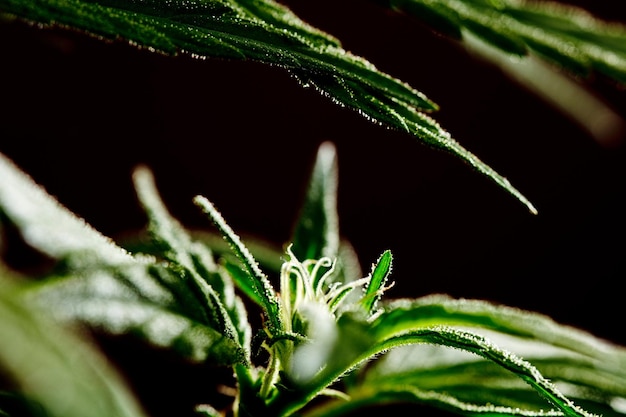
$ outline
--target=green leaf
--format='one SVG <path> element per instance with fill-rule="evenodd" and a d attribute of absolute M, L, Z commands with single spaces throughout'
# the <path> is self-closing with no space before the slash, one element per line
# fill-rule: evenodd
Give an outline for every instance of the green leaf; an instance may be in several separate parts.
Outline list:
<path fill-rule="evenodd" d="M 550 318 L 541 314 L 479 300 L 455 299 L 446 295 L 435 294 L 415 299 L 398 299 L 384 303 L 385 313 L 378 317 L 377 324 L 378 331 L 391 334 L 412 328 L 439 325 L 459 326 L 486 329 L 534 340 L 539 340 L 551 345 L 567 349 L 603 361 L 618 372 L 626 373 L 626 350 L 617 347 L 612 344 L 597 338 L 582 330 L 559 324 Z"/>
<path fill-rule="evenodd" d="M 268 323 L 270 332 L 274 335 L 282 333 L 284 329 L 281 317 L 279 300 L 268 278 L 259 267 L 257 262 L 238 236 L 225 221 L 222 216 L 209 200 L 201 196 L 196 196 L 193 201 L 208 215 L 243 265 L 246 273 L 247 281 L 243 286 L 244 292 L 252 290 L 256 293 L 254 299 L 261 301 Z M 239 273 L 238 278 L 244 278 Z"/>
<path fill-rule="evenodd" d="M 588 76 L 594 71 L 626 84 L 626 26 L 601 20 L 591 15 L 583 9 L 553 1 L 483 0 L 388 0 L 387 6 L 411 15 L 428 23 L 432 23 L 435 28 L 442 27 L 441 19 L 445 18 L 447 25 L 457 27 L 458 32 L 470 32 L 495 47 L 507 53 L 522 56 L 531 51 L 578 76 Z M 431 13 L 420 14 L 416 12 L 427 8 Z M 430 15 L 435 15 L 437 19 L 432 19 Z M 454 32 L 450 28 L 445 32 Z"/>
<path fill-rule="evenodd" d="M 192 305 L 197 302 L 194 296 L 183 289 L 178 275 L 161 266 L 149 266 L 110 270 L 95 266 L 80 273 L 75 272 L 69 276 L 51 277 L 39 284 L 23 289 L 22 299 L 29 305 L 46 310 L 59 321 L 81 323 L 92 329 L 114 335 L 131 335 L 155 347 L 171 350 L 192 362 L 207 362 L 219 365 L 229 365 L 247 361 L 247 354 L 236 341 L 194 317 Z M 130 280 L 143 281 L 148 285 L 169 280 L 168 286 L 182 288 L 177 292 L 165 293 L 161 299 L 148 298 L 144 292 L 129 284 Z"/>
<path fill-rule="evenodd" d="M 142 417 L 146 416 L 123 379 L 110 365 L 93 344 L 78 334 L 62 327 L 48 318 L 46 310 L 39 310 L 22 304 L 13 283 L 7 282 L 5 275 L 0 275 L 0 318 L 0 372 L 5 383 L 11 383 L 28 400 L 40 405 L 48 417 Z"/>
<path fill-rule="evenodd" d="M 415 345 L 395 349 L 368 368 L 351 394 L 369 391 L 375 387 L 398 390 L 400 386 L 426 392 L 435 391 L 448 393 L 460 401 L 478 404 L 497 404 L 513 408 L 530 408 L 538 411 L 544 408 L 545 404 L 530 387 L 513 374 L 491 362 L 459 350 L 427 345 Z M 545 343 L 506 336 L 496 332 L 480 331 L 491 341 L 531 363 L 569 398 L 597 413 L 608 415 L 621 413 L 610 406 L 624 400 L 626 388 L 624 375 L 602 366 L 602 361 L 588 358 L 563 348 L 558 348 Z"/>
<path fill-rule="evenodd" d="M 228 275 L 220 273 L 211 253 L 207 247 L 192 240 L 190 236 L 180 223 L 171 216 L 161 199 L 157 190 L 152 173 L 146 166 L 140 166 L 134 171 L 133 176 L 138 197 L 149 218 L 149 228 L 158 246 L 163 247 L 163 253 L 167 260 L 172 263 L 174 268 L 185 270 L 180 275 L 183 281 L 177 285 L 186 285 L 193 292 L 194 298 L 190 303 L 202 310 L 203 322 L 226 336 L 239 341 L 243 349 L 250 351 L 251 329 L 247 321 L 247 316 L 242 314 L 246 310 L 240 309 L 241 301 L 234 295 L 234 286 Z"/>
<path fill-rule="evenodd" d="M 428 145 L 452 153 L 495 182 L 528 207 L 531 212 L 537 212 L 531 203 L 503 177 L 462 146 L 446 131 L 425 113 L 437 110 L 437 106 L 424 95 L 405 83 L 380 71 L 371 63 L 344 50 L 334 38 L 314 29 L 271 0 L 244 0 L 172 1 L 146 0 L 131 2 L 120 0 L 34 0 L 26 3 L 21 0 L 0 0 L 0 10 L 40 24 L 54 24 L 77 29 L 107 39 L 122 39 L 146 48 L 173 55 L 183 52 L 199 58 L 214 57 L 233 59 L 247 59 L 284 68 L 305 86 L 314 88 L 338 104 L 354 110 L 369 120 L 389 128 L 408 133 Z"/>
<path fill-rule="evenodd" d="M 47 308 L 64 319 L 96 325 L 108 331 L 119 333 L 137 331 L 146 341 L 161 346 L 178 343 L 179 350 L 194 360 L 204 360 L 207 356 L 215 354 L 211 359 L 228 364 L 246 360 L 242 348 L 209 322 L 204 315 L 205 307 L 188 286 L 182 285 L 181 268 L 165 267 L 150 256 L 134 256 L 98 232 L 63 206 L 9 160 L 0 154 L 0 211 L 15 224 L 26 242 L 34 248 L 61 262 L 56 267 L 62 279 L 50 278 L 24 288 L 24 300 L 42 308 Z M 174 324 L 170 333 L 159 334 L 159 325 Z M 75 297 L 75 303 L 68 303 L 66 297 Z"/>
<path fill-rule="evenodd" d="M 379 258 L 377 262 L 372 266 L 372 270 L 370 274 L 370 281 L 367 287 L 361 302 L 366 311 L 370 314 L 374 311 L 376 304 L 382 295 L 382 291 L 392 268 L 392 261 L 393 257 L 390 251 L 386 250 Z"/>
<path fill-rule="evenodd" d="M 0 153 L 0 210 L 19 230 L 26 243 L 41 252 L 57 260 L 65 260 L 69 266 L 78 268 L 83 265 L 95 262 L 105 265 L 125 264 L 134 262 L 132 255 L 117 245 L 60 204 L 9 159 Z"/>
<path fill-rule="evenodd" d="M 368 403 L 367 397 L 379 395 L 385 401 L 411 401 L 451 409 L 462 414 L 542 415 L 546 402 L 565 415 L 591 415 L 570 399 L 576 398 L 593 409 L 611 410 L 611 401 L 624 395 L 625 350 L 602 341 L 582 331 L 558 324 L 543 315 L 475 300 L 455 300 L 442 296 L 433 296 L 415 300 L 399 300 L 382 304 L 383 311 L 371 323 L 356 315 L 345 314 L 339 317 L 335 347 L 329 354 L 326 366 L 307 384 L 300 388 L 309 400 L 353 369 L 362 367 L 362 375 L 348 384 L 348 394 L 358 402 Z M 412 346 L 424 344 L 452 348 L 471 354 L 473 359 L 465 365 L 459 360 L 457 369 L 449 363 L 439 364 L 431 351 Z M 390 350 L 386 357 L 393 357 L 396 350 L 404 349 L 404 345 L 411 345 L 411 362 L 404 355 L 391 366 L 384 359 L 370 366 L 362 366 L 371 359 Z M 338 415 L 354 406 L 333 404 L 326 411 L 336 406 Z M 567 396 L 551 380 L 566 382 Z M 484 390 L 473 397 L 478 390 L 464 390 L 471 384 Z M 537 365 L 522 359 L 521 355 L 537 361 Z M 531 342 L 527 349 L 515 350 L 526 343 Z M 502 335 L 516 339 L 506 341 Z M 511 347 L 504 350 L 499 343 Z"/>
<path fill-rule="evenodd" d="M 303 202 L 298 216 L 293 228 L 290 240 L 291 250 L 298 260 L 305 261 L 311 259 L 320 259 L 324 257 L 335 260 L 334 271 L 328 283 L 337 282 L 350 282 L 362 277 L 362 273 L 359 260 L 350 243 L 341 238 L 337 208 L 338 176 L 338 163 L 335 145 L 330 142 L 324 142 L 319 147 L 308 182 Z M 351 293 L 348 297 L 355 297 L 357 294 Z"/>
<path fill-rule="evenodd" d="M 301 209 L 291 237 L 292 244 L 291 249 L 294 255 L 301 260 L 327 258 L 334 259 L 338 256 L 340 238 L 337 208 L 338 168 L 335 146 L 329 142 L 325 142 L 319 148 Z"/>

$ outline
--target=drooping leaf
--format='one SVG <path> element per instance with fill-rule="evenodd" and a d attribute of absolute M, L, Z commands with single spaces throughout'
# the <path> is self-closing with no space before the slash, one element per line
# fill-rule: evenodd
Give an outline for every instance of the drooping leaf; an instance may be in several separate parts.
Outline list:
<path fill-rule="evenodd" d="M 498 404 L 512 408 L 521 407 L 541 410 L 545 408 L 545 403 L 530 387 L 513 374 L 489 361 L 456 349 L 426 345 L 414 345 L 393 350 L 367 369 L 352 393 L 365 392 L 384 385 L 391 391 L 396 387 L 406 387 L 423 392 L 435 391 L 448 393 L 458 400 L 466 403 L 485 404 Z M 624 374 L 603 365 L 603 360 L 590 358 L 568 349 L 554 346 L 544 342 L 517 337 L 481 329 L 480 333 L 499 346 L 530 362 L 568 397 L 591 411 L 605 416 L 623 414 L 624 410 L 618 405 L 624 401 L 626 391 Z"/>
<path fill-rule="evenodd" d="M 248 59 L 284 68 L 305 86 L 314 88 L 338 104 L 353 110 L 370 120 L 386 127 L 408 133 L 426 144 L 452 153 L 495 182 L 528 207 L 531 212 L 537 212 L 531 203 L 503 177 L 465 148 L 427 114 L 438 107 L 424 95 L 405 83 L 380 71 L 371 63 L 344 50 L 334 38 L 310 27 L 287 9 L 270 0 L 244 0 L 173 1 L 145 0 L 134 2 L 119 0 L 34 0 L 26 3 L 21 0 L 0 0 L 0 11 L 45 25 L 55 24 L 77 29 L 107 39 L 121 39 L 146 48 L 168 54 L 188 53 L 196 57 L 215 57 L 233 59 Z"/>
<path fill-rule="evenodd" d="M 474 300 L 455 300 L 442 296 L 432 296 L 416 300 L 401 300 L 383 303 L 382 312 L 371 323 L 356 315 L 345 314 L 339 318 L 335 348 L 328 356 L 328 362 L 310 382 L 301 389 L 307 401 L 350 371 L 361 367 L 361 377 L 348 379 L 348 393 L 355 403 L 340 401 L 321 407 L 318 414 L 314 410 L 311 415 L 338 415 L 371 403 L 374 399 L 386 402 L 412 402 L 431 405 L 467 415 L 482 414 L 521 415 L 591 415 L 587 409 L 615 413 L 612 404 L 624 396 L 625 350 L 596 338 L 589 334 L 557 323 L 542 315 Z M 421 345 L 432 345 L 454 349 L 456 362 L 439 364 L 436 356 Z M 410 344 L 411 362 L 406 355 L 398 357 L 392 367 L 383 358 L 372 365 L 365 365 L 369 360 L 384 353 L 386 358 L 397 358 L 395 350 L 408 349 Z M 283 404 L 286 410 L 291 410 L 292 404 Z M 543 411 L 549 404 L 553 411 Z"/>
<path fill-rule="evenodd" d="M 62 327 L 49 319 L 47 311 L 33 308 L 22 303 L 14 283 L 8 282 L 0 269 L 0 318 L 0 372 L 3 376 L 4 384 L 10 383 L 24 399 L 38 405 L 47 417 L 142 417 L 147 416 L 123 379 L 92 343 L 74 332 Z M 3 407 L 4 396 L 0 395 L 0 411 Z"/>
<path fill-rule="evenodd" d="M 625 410 L 618 404 L 623 403 L 626 393 L 626 350 L 578 329 L 559 324 L 540 314 L 478 300 L 457 300 L 443 295 L 434 295 L 415 300 L 397 300 L 385 303 L 383 312 L 368 330 L 382 339 L 411 338 L 415 336 L 414 332 L 447 326 L 486 337 L 484 341 L 529 362 L 545 380 L 550 380 L 569 400 L 573 399 L 588 410 L 605 415 L 623 414 Z M 441 343 L 438 348 L 419 345 L 393 349 L 373 365 L 367 367 L 348 392 L 359 402 L 367 401 L 362 395 L 375 396 L 378 392 L 385 401 L 413 402 L 447 408 L 458 406 L 462 414 L 472 414 L 479 411 L 475 407 L 494 404 L 515 409 L 539 412 L 546 406 L 536 394 L 537 388 L 531 384 L 521 384 L 518 371 L 510 372 L 515 366 L 498 366 L 498 361 L 472 349 L 466 349 L 464 343 Z M 556 405 L 560 400 L 548 397 Z M 561 410 L 567 415 L 569 406 Z M 426 343 L 439 344 L 435 339 Z M 339 411 L 343 406 L 335 403 Z"/>

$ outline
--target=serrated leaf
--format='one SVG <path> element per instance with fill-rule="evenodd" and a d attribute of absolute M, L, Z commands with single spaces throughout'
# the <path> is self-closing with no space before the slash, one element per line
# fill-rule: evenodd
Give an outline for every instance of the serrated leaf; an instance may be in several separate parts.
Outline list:
<path fill-rule="evenodd" d="M 28 400 L 37 402 L 45 411 L 45 415 L 51 417 L 142 417 L 146 415 L 123 379 L 101 354 L 95 346 L 79 335 L 66 329 L 51 321 L 46 310 L 40 310 L 22 304 L 18 292 L 13 288 L 13 284 L 6 281 L 4 276 L 0 274 L 0 318 L 0 372 L 3 376 L 4 388 L 10 382 Z"/>
<path fill-rule="evenodd" d="M 248 278 L 243 286 L 243 290 L 248 291 L 252 288 L 256 295 L 254 299 L 260 301 L 268 322 L 269 330 L 274 334 L 279 334 L 285 329 L 282 323 L 279 300 L 268 278 L 260 268 L 257 262 L 238 236 L 226 222 L 220 213 L 209 200 L 201 196 L 196 196 L 194 199 L 195 204 L 211 219 L 242 264 L 246 273 L 245 277 L 238 274 L 241 279 Z"/>
<path fill-rule="evenodd" d="M 241 316 L 242 311 L 239 307 L 232 282 L 227 274 L 220 274 L 211 254 L 207 247 L 197 242 L 192 241 L 191 237 L 178 221 L 171 216 L 160 197 L 151 171 L 145 166 L 135 168 L 133 177 L 138 197 L 149 218 L 149 229 L 158 246 L 164 247 L 163 254 L 168 261 L 184 270 L 180 275 L 181 281 L 175 285 L 187 286 L 195 296 L 187 303 L 203 313 L 204 322 L 228 337 L 238 340 L 243 349 L 250 350 L 251 330 L 247 320 L 247 316 Z"/>
<path fill-rule="evenodd" d="M 205 308 L 187 286 L 182 285 L 180 270 L 166 268 L 150 257 L 134 256 L 98 232 L 63 206 L 9 160 L 0 154 L 0 210 L 15 224 L 27 243 L 36 249 L 63 263 L 59 269 L 66 279 L 50 279 L 24 289 L 26 300 L 40 307 L 53 309 L 53 303 L 59 313 L 71 320 L 97 324 L 103 328 L 121 333 L 151 326 L 157 323 L 178 322 L 173 331 L 180 337 L 168 339 L 173 343 L 186 342 L 194 348 L 186 352 L 196 358 L 219 352 L 215 359 L 230 364 L 244 360 L 244 352 L 238 344 L 225 342 L 226 336 L 205 319 Z M 147 342 L 163 345 L 158 332 L 139 332 Z M 72 304 L 64 300 L 63 296 L 77 296 L 76 303 Z M 49 296 L 56 296 L 57 303 L 40 301 Z"/>
<path fill-rule="evenodd" d="M 314 88 L 338 104 L 354 110 L 375 123 L 410 134 L 426 144 L 452 153 L 495 182 L 528 207 L 531 212 L 537 212 L 531 203 L 503 177 L 462 146 L 432 119 L 425 114 L 439 108 L 430 99 L 407 84 L 379 70 L 369 62 L 344 50 L 334 38 L 312 28 L 283 7 L 270 0 L 242 1 L 229 0 L 189 1 L 177 0 L 166 2 L 155 0 L 132 2 L 117 0 L 36 0 L 25 3 L 20 0 L 0 0 L 0 9 L 19 17 L 43 24 L 55 24 L 78 29 L 108 39 L 123 39 L 137 45 L 168 54 L 187 53 L 197 57 L 215 57 L 233 59 L 248 59 L 284 68 L 304 85 Z"/>
<path fill-rule="evenodd" d="M 434 325 L 467 326 L 496 331 L 533 340 L 539 340 L 556 347 L 562 347 L 589 357 L 603 361 L 618 372 L 626 373 L 626 350 L 596 337 L 582 330 L 559 324 L 549 317 L 541 314 L 479 300 L 456 299 L 440 294 L 434 294 L 411 300 L 405 299 L 397 299 L 384 303 L 385 313 L 378 317 L 379 331 L 392 333 L 402 331 L 416 326 L 423 327 Z"/>
<path fill-rule="evenodd" d="M 432 296 L 417 301 L 401 300 L 384 304 L 382 311 L 373 322 L 367 322 L 355 315 L 345 314 L 339 318 L 336 347 L 329 355 L 328 363 L 311 382 L 301 390 L 306 393 L 318 392 L 348 372 L 378 355 L 391 350 L 388 356 L 407 345 L 434 345 L 456 349 L 473 355 L 472 363 L 489 364 L 489 368 L 468 366 L 455 369 L 449 362 L 438 367 L 434 357 L 422 349 L 416 349 L 411 361 L 400 359 L 395 368 L 384 362 L 363 368 L 363 375 L 348 385 L 350 395 L 357 401 L 367 401 L 363 396 L 392 400 L 412 401 L 452 410 L 464 414 L 544 415 L 542 409 L 549 403 L 557 410 L 548 413 L 584 416 L 592 415 L 570 400 L 576 397 L 593 408 L 610 410 L 611 395 L 622 396 L 624 390 L 617 387 L 624 384 L 624 349 L 613 346 L 581 331 L 560 325 L 541 315 L 473 300 L 452 300 L 448 297 Z M 508 346 L 524 346 L 524 340 L 541 342 L 542 350 L 533 354 L 521 349 L 520 353 L 538 361 L 538 366 L 524 359 L 514 350 L 504 349 L 494 341 L 503 341 L 493 335 L 510 335 L 517 339 Z M 600 388 L 604 398 L 592 393 L 584 395 L 569 390 L 571 398 L 552 383 L 551 379 L 566 382 L 581 389 Z M 485 392 L 473 397 L 472 390 L 463 391 L 464 386 L 472 383 L 483 388 Z M 355 404 L 339 404 L 336 415 L 341 415 L 340 410 L 350 410 Z M 475 358 L 483 358 L 483 362 L 476 362 Z M 325 414 L 333 405 L 323 409 Z M 411 362 L 419 365 L 411 368 Z M 421 375 L 420 367 L 426 370 Z M 480 370 L 487 370 L 484 376 Z M 489 379 L 497 376 L 500 380 Z"/>
<path fill-rule="evenodd" d="M 235 282 L 240 291 L 256 304 L 261 307 L 265 307 L 265 301 L 261 295 L 257 291 L 257 289 L 250 279 L 249 273 L 241 268 L 239 263 L 235 263 L 223 258 L 222 262 L 226 270 Z"/>
<path fill-rule="evenodd" d="M 62 259 L 76 267 L 93 261 L 106 265 L 126 264 L 134 261 L 132 255 L 117 245 L 60 204 L 9 159 L 0 153 L 0 211 L 5 214 L 10 221 L 16 225 L 27 244 L 58 261 Z"/>
<path fill-rule="evenodd" d="M 465 402 L 498 404 L 514 408 L 521 407 L 541 410 L 546 406 L 531 388 L 510 372 L 476 356 L 459 350 L 427 345 L 414 345 L 393 350 L 370 367 L 361 377 L 355 392 L 366 390 L 371 386 L 409 386 L 421 391 L 444 391 Z M 619 413 L 612 405 L 623 401 L 626 391 L 625 375 L 603 366 L 601 360 L 593 359 L 564 348 L 558 348 L 546 343 L 481 330 L 480 333 L 499 346 L 530 362 L 568 397 L 596 412 L 601 409 L 604 416 Z"/>

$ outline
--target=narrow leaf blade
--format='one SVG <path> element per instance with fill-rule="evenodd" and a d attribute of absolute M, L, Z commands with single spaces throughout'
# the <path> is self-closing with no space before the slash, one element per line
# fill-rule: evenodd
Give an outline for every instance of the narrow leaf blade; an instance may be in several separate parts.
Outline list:
<path fill-rule="evenodd" d="M 333 144 L 325 142 L 319 148 L 306 192 L 305 199 L 293 231 L 291 239 L 292 244 L 291 249 L 295 256 L 300 260 L 319 259 L 323 257 L 336 258 L 339 250 L 339 223 L 337 209 L 338 168 L 336 150 Z"/>
<path fill-rule="evenodd" d="M 392 269 L 392 256 L 391 251 L 387 250 L 379 257 L 377 262 L 372 266 L 372 270 L 370 274 L 371 278 L 361 302 L 363 306 L 368 313 L 372 313 L 376 306 L 376 304 L 382 295 L 382 290 Z"/>

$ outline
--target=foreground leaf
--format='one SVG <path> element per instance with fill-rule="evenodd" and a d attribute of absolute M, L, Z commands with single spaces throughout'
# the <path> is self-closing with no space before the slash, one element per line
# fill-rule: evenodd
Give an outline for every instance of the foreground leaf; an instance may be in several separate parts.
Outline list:
<path fill-rule="evenodd" d="M 5 383 L 10 382 L 27 401 L 33 401 L 45 410 L 44 415 L 51 417 L 142 417 L 146 415 L 121 377 L 95 347 L 76 334 L 50 321 L 45 310 L 41 311 L 21 304 L 13 286 L 0 271 L 0 370 Z M 3 402 L 0 394 L 0 415 L 2 415 Z"/>
<path fill-rule="evenodd" d="M 625 350 L 579 330 L 561 325 L 539 314 L 491 304 L 483 301 L 456 300 L 441 295 L 414 300 L 399 300 L 382 304 L 383 311 L 370 323 L 357 316 L 346 314 L 339 319 L 335 347 L 328 356 L 326 366 L 306 385 L 300 388 L 307 400 L 352 370 L 361 368 L 358 377 L 345 379 L 352 401 L 336 401 L 311 411 L 311 415 L 341 415 L 375 402 L 411 402 L 430 405 L 467 415 L 492 414 L 525 416 L 554 415 L 587 416 L 592 414 L 571 400 L 576 399 L 588 409 L 611 414 L 619 413 L 618 405 L 626 393 Z M 382 359 L 371 364 L 366 362 L 383 353 L 387 353 Z M 445 348 L 451 355 L 437 356 Z M 545 412 L 546 404 L 550 404 L 555 409 Z M 424 345 L 439 346 L 435 350 Z M 289 411 L 290 404 L 281 404 Z"/>
<path fill-rule="evenodd" d="M 25 3 L 21 0 L 0 0 L 0 9 L 24 19 L 47 25 L 54 24 L 77 29 L 108 39 L 123 39 L 137 45 L 167 54 L 187 53 L 197 57 L 216 57 L 232 59 L 248 59 L 280 67 L 287 70 L 305 86 L 314 88 L 330 98 L 336 103 L 354 110 L 368 119 L 386 127 L 409 133 L 429 145 L 454 154 L 494 181 L 526 205 L 531 212 L 536 211 L 530 202 L 503 177 L 462 146 L 425 113 L 438 109 L 428 98 L 405 83 L 378 70 L 369 62 L 344 50 L 334 38 L 312 28 L 300 20 L 287 9 L 270 0 L 244 0 L 174 1 L 144 0 L 137 2 L 118 0 L 102 0 L 95 2 L 83 0 L 36 0 Z"/>

